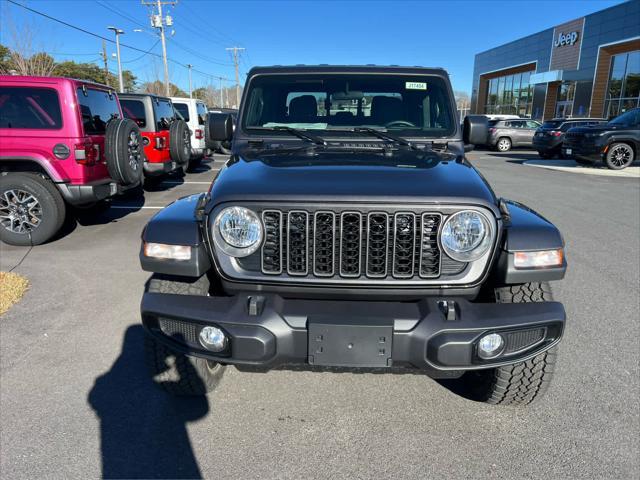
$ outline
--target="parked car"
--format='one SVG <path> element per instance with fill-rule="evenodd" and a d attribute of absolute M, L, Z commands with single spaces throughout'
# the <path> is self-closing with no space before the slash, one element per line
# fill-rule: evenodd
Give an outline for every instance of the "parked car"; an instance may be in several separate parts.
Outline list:
<path fill-rule="evenodd" d="M 70 206 L 88 206 L 140 184 L 144 156 L 140 130 L 134 122 L 123 119 L 117 94 L 109 87 L 93 83 L 65 78 L 26 76 L 0 76 L 0 240 L 13 245 L 39 245 L 49 240 L 60 230 Z"/>
<path fill-rule="evenodd" d="M 231 143 L 227 141 L 220 142 L 211 140 L 208 140 L 208 148 L 212 151 L 227 155 L 231 155 Z M 237 117 L 238 110 L 234 109 L 226 108 L 213 108 L 208 110 L 211 113 L 227 113 L 231 115 L 235 126 L 235 121 Z M 206 130 L 205 132 L 205 138 L 206 136 Z"/>
<path fill-rule="evenodd" d="M 120 97 L 124 116 L 134 121 L 140 129 L 143 137 L 145 159 L 143 172 L 147 178 L 156 179 L 162 175 L 174 171 L 187 172 L 191 155 L 191 135 L 187 123 L 178 117 L 170 98 L 158 96 L 151 94 L 142 94 L 122 93 Z"/>
<path fill-rule="evenodd" d="M 502 152 L 510 151 L 512 147 L 531 147 L 533 143 L 533 137 L 536 131 L 541 125 L 539 122 L 525 119 L 514 119 L 510 120 L 493 120 L 489 121 L 489 130 L 486 144 L 490 147 Z"/>
<path fill-rule="evenodd" d="M 295 66 L 254 68 L 249 72 L 235 132 L 231 115 L 210 113 L 206 128 L 211 139 L 232 142 L 233 155 L 205 193 L 181 198 L 155 215 L 144 229 L 140 257 L 143 270 L 153 272 L 142 299 L 142 321 L 148 332 L 146 352 L 152 373 L 160 385 L 177 394 L 203 394 L 215 388 L 228 365 L 268 368 L 291 364 L 325 368 L 420 369 L 432 377 L 450 379 L 476 399 L 496 404 L 527 404 L 544 391 L 552 374 L 556 349 L 564 330 L 565 314 L 562 304 L 552 301 L 549 281 L 562 279 L 566 270 L 562 236 L 554 225 L 524 205 L 497 198 L 486 181 L 464 157 L 465 147 L 486 139 L 486 120 L 467 117 L 462 131 L 457 121 L 456 106 L 448 75 L 443 69 L 388 67 Z M 331 105 L 349 100 L 354 111 L 345 112 Z"/>
<path fill-rule="evenodd" d="M 539 155 L 543 158 L 552 158 L 558 155 L 562 155 L 562 147 L 566 133 L 570 128 L 579 127 L 586 127 L 601 124 L 607 121 L 603 119 L 591 118 L 558 118 L 546 121 L 537 129 L 533 138 L 533 148 L 537 150 Z"/>
<path fill-rule="evenodd" d="M 640 108 L 635 108 L 624 113 L 606 123 L 588 127 L 579 127 L 568 130 L 563 145 L 563 154 L 574 159 L 580 164 L 592 165 L 602 161 L 610 169 L 616 170 L 623 169 L 632 164 L 637 157 L 640 146 Z"/>
<path fill-rule="evenodd" d="M 174 107 L 188 125 L 191 133 L 191 156 L 189 164 L 191 168 L 200 163 L 204 157 L 207 149 L 205 144 L 204 131 L 204 124 L 208 110 L 204 102 L 200 100 L 196 99 L 180 97 L 170 97 Z"/>

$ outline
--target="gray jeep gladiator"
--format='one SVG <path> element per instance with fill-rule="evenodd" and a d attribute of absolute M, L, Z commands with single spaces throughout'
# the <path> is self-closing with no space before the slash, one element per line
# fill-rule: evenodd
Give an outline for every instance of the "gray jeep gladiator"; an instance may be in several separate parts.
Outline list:
<path fill-rule="evenodd" d="M 552 375 L 556 350 L 565 326 L 564 306 L 553 301 L 548 281 L 563 279 L 566 268 L 563 237 L 555 226 L 525 205 L 497 197 L 483 176 L 466 159 L 464 153 L 487 138 L 486 118 L 469 116 L 460 126 L 449 78 L 443 69 L 366 66 L 256 67 L 249 72 L 236 121 L 229 114 L 209 114 L 206 127 L 208 141 L 231 142 L 232 154 L 206 193 L 180 198 L 155 215 L 144 229 L 140 257 L 143 270 L 152 272 L 141 303 L 142 320 L 147 332 L 147 355 L 154 378 L 175 394 L 202 395 L 216 388 L 228 364 L 240 369 L 381 370 L 397 372 L 421 371 L 473 399 L 495 404 L 528 404 L 544 391 Z"/>

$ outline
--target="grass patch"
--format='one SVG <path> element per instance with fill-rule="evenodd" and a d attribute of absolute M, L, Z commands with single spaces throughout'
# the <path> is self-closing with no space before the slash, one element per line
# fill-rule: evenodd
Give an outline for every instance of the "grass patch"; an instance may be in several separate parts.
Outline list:
<path fill-rule="evenodd" d="M 27 279 L 15 273 L 1 272 L 0 270 L 0 315 L 2 315 L 8 311 L 11 306 L 19 301 L 27 290 L 29 286 L 29 283 Z"/>

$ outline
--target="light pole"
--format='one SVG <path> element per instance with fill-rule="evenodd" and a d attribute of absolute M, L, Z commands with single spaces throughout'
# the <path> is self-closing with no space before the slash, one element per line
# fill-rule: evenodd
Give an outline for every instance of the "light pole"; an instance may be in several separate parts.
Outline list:
<path fill-rule="evenodd" d="M 122 30 L 112 26 L 107 27 L 115 33 L 116 41 L 117 57 L 118 69 L 119 85 L 119 89 L 120 93 L 124 92 L 124 86 L 121 62 L 120 50 L 119 35 L 126 33 Z"/>
<path fill-rule="evenodd" d="M 189 73 L 189 97 L 192 98 L 192 69 L 193 65 L 191 64 L 187 64 L 188 69 Z"/>

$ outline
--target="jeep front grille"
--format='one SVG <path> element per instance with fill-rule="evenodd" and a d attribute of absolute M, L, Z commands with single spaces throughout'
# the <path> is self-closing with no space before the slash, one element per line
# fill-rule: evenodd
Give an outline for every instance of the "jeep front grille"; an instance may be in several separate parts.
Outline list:
<path fill-rule="evenodd" d="M 442 213 L 432 212 L 417 213 L 401 211 L 395 212 L 346 210 L 339 212 L 320 210 L 315 211 L 297 210 L 286 211 L 269 209 L 263 210 L 261 214 L 265 230 L 265 239 L 260 252 L 261 272 L 266 275 L 284 275 L 295 277 L 308 277 L 346 279 L 386 279 L 413 280 L 438 278 L 443 274 L 454 275 L 461 272 L 467 264 L 456 262 L 441 254 L 438 242 L 438 236 L 443 217 Z"/>

